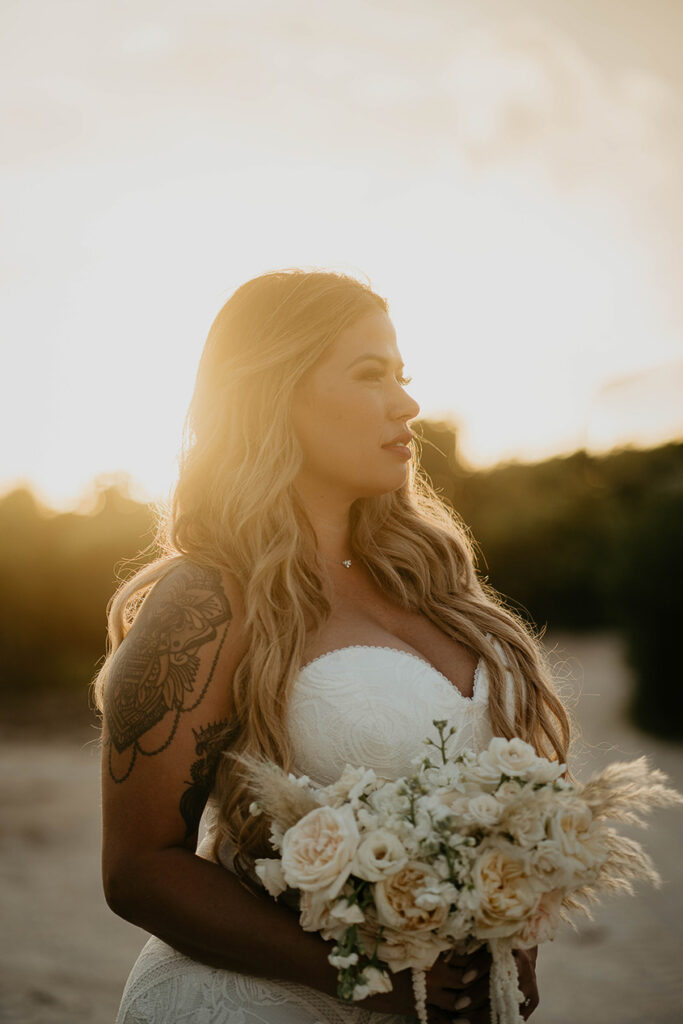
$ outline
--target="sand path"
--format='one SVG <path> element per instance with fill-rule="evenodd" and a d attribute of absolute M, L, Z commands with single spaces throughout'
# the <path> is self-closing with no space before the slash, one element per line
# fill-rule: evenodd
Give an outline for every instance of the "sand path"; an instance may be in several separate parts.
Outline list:
<path fill-rule="evenodd" d="M 0 756 L 0 1023 L 14 1024 L 112 1024 L 125 976 L 147 936 L 110 913 L 101 894 L 99 872 L 99 765 L 96 744 L 86 738 L 23 739 L 11 735 L 3 739 Z M 681 852 L 683 848 L 683 812 L 669 810 L 655 812 L 649 832 L 641 834 L 666 883 L 660 890 L 641 889 L 636 899 L 614 899 L 597 911 L 593 922 L 582 923 L 576 936 L 565 926 L 555 941 L 539 952 L 540 1007 L 532 1019 L 539 1024 L 666 1024 L 683 1019 L 683 974 L 679 952 L 683 946 L 683 887 L 681 883 Z M 683 747 L 654 740 L 628 727 L 623 712 L 631 681 L 616 640 L 610 636 L 556 635 L 551 639 L 575 678 L 570 688 L 580 692 L 577 714 L 587 746 L 583 756 L 580 777 L 611 760 L 629 759 L 647 752 L 683 791 Z"/>

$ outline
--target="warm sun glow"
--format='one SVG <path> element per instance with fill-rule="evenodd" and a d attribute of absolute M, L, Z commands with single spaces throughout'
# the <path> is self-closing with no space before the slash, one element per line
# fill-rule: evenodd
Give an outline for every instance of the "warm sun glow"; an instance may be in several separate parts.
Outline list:
<path fill-rule="evenodd" d="M 673 268 L 681 240 L 680 146 L 672 129 L 682 81 L 669 69 L 617 61 L 583 44 L 588 22 L 579 30 L 555 18 L 515 19 L 501 1 L 496 16 L 479 14 L 464 24 L 455 9 L 416 4 L 412 12 L 363 7 L 364 46 L 355 32 L 359 4 L 320 8 L 304 34 L 295 27 L 296 11 L 259 18 L 260 3 L 226 13 L 199 5 L 190 31 L 179 12 L 146 0 L 132 12 L 96 2 L 73 33 L 63 5 L 43 7 L 43 32 L 35 39 L 30 13 L 17 6 L 5 34 L 2 79 L 21 104 L 6 132 L 12 143 L 1 194 L 9 246 L 1 305 L 13 381 L 5 377 L 0 488 L 26 478 L 52 503 L 69 504 L 98 473 L 127 473 L 146 496 L 164 496 L 172 483 L 183 420 L 204 338 L 215 313 L 237 285 L 264 270 L 297 265 L 362 273 L 388 300 L 421 415 L 456 422 L 462 455 L 476 466 L 510 458 L 534 459 L 584 446 L 600 449 L 617 443 L 655 443 L 683 433 L 679 411 L 683 310 Z M 28 74 L 22 52 L 29 37 L 40 78 Z"/>

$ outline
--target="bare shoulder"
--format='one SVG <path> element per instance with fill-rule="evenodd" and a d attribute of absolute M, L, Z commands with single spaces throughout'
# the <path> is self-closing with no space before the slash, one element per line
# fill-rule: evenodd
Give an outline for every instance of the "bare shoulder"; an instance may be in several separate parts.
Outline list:
<path fill-rule="evenodd" d="M 243 653 L 241 639 L 242 603 L 236 582 L 227 572 L 182 558 L 153 587 L 145 599 L 128 633 L 111 660 L 103 695 L 106 740 L 119 756 L 130 750 L 134 754 L 143 736 L 149 736 L 155 745 L 177 731 L 180 718 L 206 702 L 220 706 L 224 716 L 229 714 L 228 698 L 230 677 Z"/>

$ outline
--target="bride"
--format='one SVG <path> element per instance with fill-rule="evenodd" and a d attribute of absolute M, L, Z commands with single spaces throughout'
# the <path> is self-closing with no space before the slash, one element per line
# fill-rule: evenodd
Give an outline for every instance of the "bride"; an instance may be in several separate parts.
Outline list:
<path fill-rule="evenodd" d="M 409 970 L 395 975 L 393 990 L 350 1005 L 336 999 L 336 970 L 326 960 L 332 944 L 301 929 L 294 908 L 265 894 L 250 867 L 255 857 L 272 855 L 263 818 L 248 814 L 252 797 L 229 752 L 261 755 L 327 785 L 347 764 L 364 764 L 388 779 L 409 773 L 437 716 L 458 725 L 458 744 L 483 746 L 493 734 L 521 736 L 546 755 L 565 760 L 570 730 L 537 638 L 476 573 L 467 530 L 416 474 L 410 422 L 417 416 L 386 302 L 362 282 L 342 274 L 294 270 L 266 274 L 242 285 L 217 314 L 202 356 L 190 409 L 178 481 L 163 532 L 164 556 L 123 585 L 110 605 L 110 652 L 95 685 L 103 717 L 103 877 L 107 902 L 116 913 L 153 934 L 127 979 L 118 1024 L 395 1024 L 416 1019 Z M 442 955 L 426 976 L 430 1021 L 488 1022 L 488 954 L 482 949 L 467 959 Z M 525 1018 L 538 1005 L 534 951 L 517 954 Z"/>

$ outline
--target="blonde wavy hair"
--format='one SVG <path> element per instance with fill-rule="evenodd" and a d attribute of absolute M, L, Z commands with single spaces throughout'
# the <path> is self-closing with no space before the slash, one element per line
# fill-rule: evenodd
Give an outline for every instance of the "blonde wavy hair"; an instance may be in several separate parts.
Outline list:
<path fill-rule="evenodd" d="M 100 704 L 109 659 L 125 636 L 144 594 L 183 557 L 231 573 L 244 595 L 246 652 L 231 681 L 234 716 L 223 746 L 229 754 L 219 766 L 214 793 L 220 805 L 223 834 L 235 847 L 235 869 L 249 885 L 249 861 L 268 852 L 267 823 L 247 812 L 252 796 L 238 757 L 269 758 L 291 771 L 292 755 L 286 727 L 286 708 L 292 684 L 302 664 L 306 636 L 327 621 L 331 611 L 327 575 L 316 547 L 314 532 L 293 486 L 303 455 L 291 426 L 291 408 L 296 385 L 343 330 L 369 314 L 388 311 L 387 303 L 365 283 L 344 274 L 293 269 L 265 274 L 239 287 L 216 316 L 205 345 L 188 414 L 178 482 L 160 535 L 165 555 L 127 581 L 112 600 L 109 615 L 110 654 L 95 685 Z M 570 737 L 570 720 L 555 690 L 541 639 L 476 572 L 473 547 L 467 528 L 414 467 L 405 485 L 390 494 L 358 499 L 351 508 L 351 551 L 383 591 L 400 606 L 420 613 L 484 660 L 490 675 L 489 712 L 493 734 L 509 737 L 519 735 L 544 755 L 566 761 Z M 486 634 L 497 641 L 514 680 L 516 703 L 514 722 L 506 714 L 506 665 Z"/>

